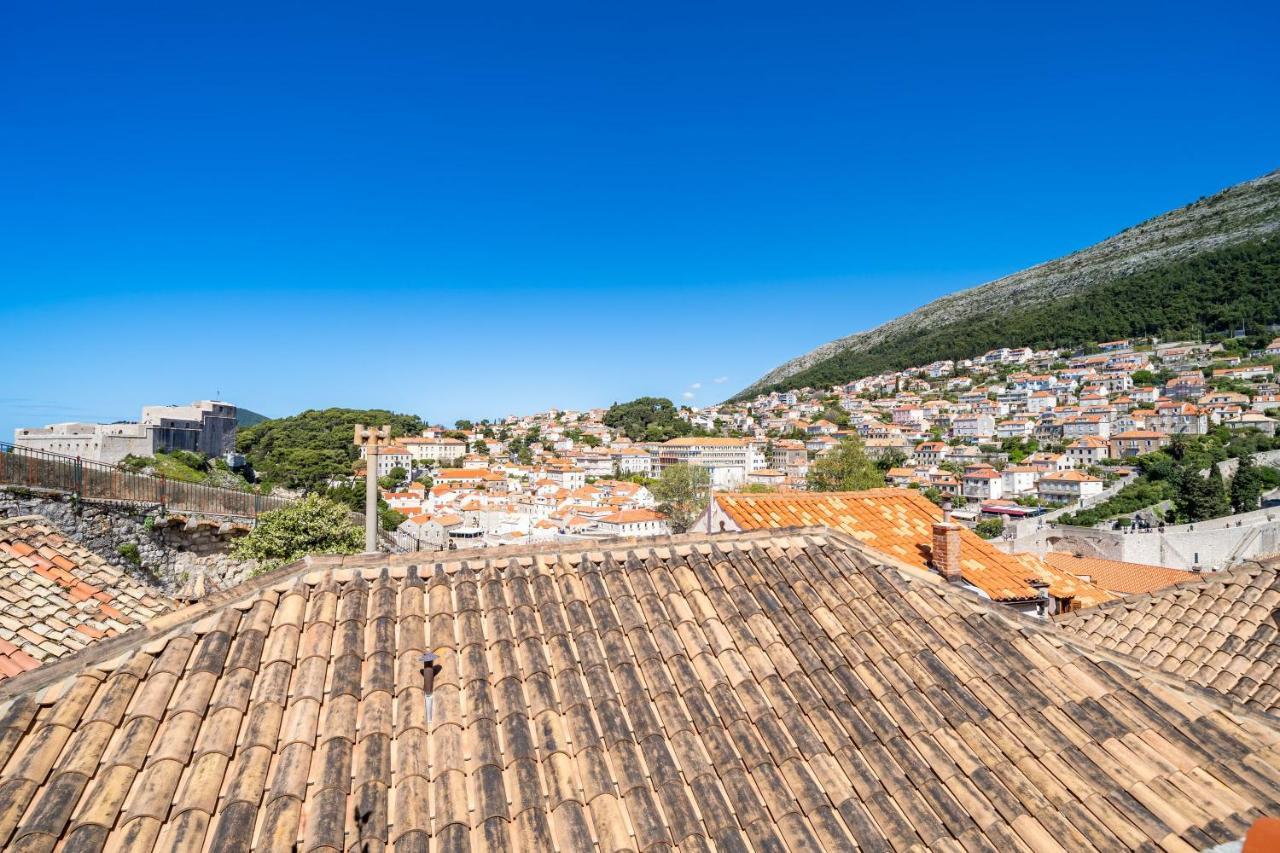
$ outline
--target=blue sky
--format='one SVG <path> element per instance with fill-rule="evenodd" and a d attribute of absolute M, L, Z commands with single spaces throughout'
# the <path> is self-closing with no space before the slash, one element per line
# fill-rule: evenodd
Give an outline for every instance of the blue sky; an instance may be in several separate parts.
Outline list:
<path fill-rule="evenodd" d="M 9 4 L 0 21 L 0 431 L 54 420 L 135 418 L 141 405 L 219 396 L 274 416 L 327 405 L 384 406 L 438 420 L 606 404 L 644 394 L 717 401 L 785 359 L 835 337 L 870 327 L 936 297 L 1087 245 L 1147 217 L 1280 166 L 1276 4 L 1075 4 L 1070 7 L 812 4 L 182 4 Z"/>

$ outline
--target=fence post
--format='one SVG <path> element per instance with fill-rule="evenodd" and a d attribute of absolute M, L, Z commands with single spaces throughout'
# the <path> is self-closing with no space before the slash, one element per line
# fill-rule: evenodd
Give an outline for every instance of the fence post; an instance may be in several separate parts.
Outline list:
<path fill-rule="evenodd" d="M 161 516 L 165 515 L 166 493 L 166 485 L 167 479 L 165 475 L 161 474 L 157 476 L 159 481 L 158 490 L 158 502 Z"/>
<path fill-rule="evenodd" d="M 83 486 L 83 464 L 81 456 L 75 458 L 73 469 L 73 497 L 78 502 L 82 498 Z"/>

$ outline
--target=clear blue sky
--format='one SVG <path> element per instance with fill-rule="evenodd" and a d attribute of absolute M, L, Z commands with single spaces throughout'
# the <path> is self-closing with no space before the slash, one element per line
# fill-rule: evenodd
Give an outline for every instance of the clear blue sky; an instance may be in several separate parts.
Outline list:
<path fill-rule="evenodd" d="M 133 3 L 9 3 L 0 16 L 0 430 L 57 420 L 135 418 L 141 405 L 215 396 L 274 416 L 327 405 L 384 406 L 446 421 L 549 407 L 585 407 L 650 393 L 705 403 L 726 396 L 777 363 L 829 339 L 872 326 L 935 297 L 1092 243 L 1144 218 L 1280 166 L 1280 13 L 1275 3 L 1010 5 L 810 4 Z"/>

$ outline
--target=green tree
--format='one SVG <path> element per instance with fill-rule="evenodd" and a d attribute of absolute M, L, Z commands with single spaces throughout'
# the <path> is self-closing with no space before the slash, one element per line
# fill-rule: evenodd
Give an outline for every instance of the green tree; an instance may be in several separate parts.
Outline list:
<path fill-rule="evenodd" d="M 866 456 L 862 441 L 856 437 L 847 437 L 838 446 L 819 458 L 809 468 L 808 481 L 810 490 L 826 492 L 843 491 L 858 491 L 884 486 L 884 475 Z"/>
<path fill-rule="evenodd" d="M 354 554 L 363 548 L 363 532 L 351 519 L 348 507 L 320 495 L 309 495 L 301 501 L 276 510 L 263 513 L 253 531 L 236 542 L 231 554 L 239 559 L 253 559 L 259 562 L 256 575 L 311 554 Z"/>
<path fill-rule="evenodd" d="M 1227 514 L 1230 510 L 1229 498 L 1220 472 L 1216 465 L 1210 466 L 1209 477 L 1202 476 L 1194 464 L 1189 465 L 1184 463 L 1177 468 L 1173 480 L 1175 491 L 1173 501 L 1178 518 L 1190 522 L 1196 522 L 1218 517 Z"/>
<path fill-rule="evenodd" d="M 1263 490 L 1262 478 L 1250 455 L 1240 457 L 1237 470 L 1231 481 L 1230 488 L 1230 502 L 1233 511 L 1237 513 L 1249 512 L 1258 508 Z"/>
<path fill-rule="evenodd" d="M 666 467 L 650 489 L 658 503 L 657 510 L 668 516 L 672 529 L 678 533 L 687 531 L 692 524 L 707 506 L 710 487 L 709 471 L 705 467 L 680 464 Z"/>
<path fill-rule="evenodd" d="M 689 423 L 678 415 L 678 411 L 669 398 L 643 397 L 626 403 L 614 403 L 603 416 L 603 423 L 613 429 L 621 431 L 634 441 L 663 441 L 676 437 L 690 434 L 692 429 Z"/>
<path fill-rule="evenodd" d="M 984 539 L 995 539 L 1002 535 L 1004 526 L 1003 520 L 998 518 L 980 520 L 975 526 L 975 532 Z"/>
<path fill-rule="evenodd" d="M 407 474 L 403 468 L 396 467 L 391 470 L 387 475 L 378 479 L 378 484 L 381 489 L 388 490 L 394 490 L 405 482 Z"/>
<path fill-rule="evenodd" d="M 1215 518 L 1230 514 L 1231 510 L 1230 497 L 1221 470 L 1217 464 L 1212 464 L 1209 469 L 1207 493 L 1207 506 L 1210 513 L 1206 518 Z"/>
<path fill-rule="evenodd" d="M 370 410 L 331 408 L 322 410 L 308 410 L 290 417 L 266 420 L 238 431 L 237 447 L 246 457 L 259 477 L 290 488 L 317 488 L 328 480 L 351 474 L 353 462 L 359 458 L 359 452 L 353 441 L 354 424 L 391 425 L 392 436 L 415 435 L 427 426 L 420 417 L 376 409 Z"/>
<path fill-rule="evenodd" d="M 905 464 L 908 458 L 906 454 L 899 450 L 895 449 L 891 449 L 880 456 L 875 462 L 876 467 L 882 472 L 886 472 L 893 468 L 901 466 Z"/>

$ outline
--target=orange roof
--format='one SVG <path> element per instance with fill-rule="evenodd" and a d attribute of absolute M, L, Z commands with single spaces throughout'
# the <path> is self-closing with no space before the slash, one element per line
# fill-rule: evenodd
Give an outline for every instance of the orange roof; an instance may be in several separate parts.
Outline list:
<path fill-rule="evenodd" d="M 500 480 L 504 479 L 502 475 L 485 469 L 449 468 L 451 469 L 440 469 L 435 476 L 435 480 Z"/>
<path fill-rule="evenodd" d="M 742 530 L 819 525 L 846 532 L 873 550 L 899 562 L 931 573 L 932 543 L 932 524 L 942 518 L 941 509 L 915 490 L 886 488 L 856 492 L 715 495 L 717 503 Z M 1109 600 L 1114 596 L 1067 573 L 1060 572 L 1030 555 L 1014 556 L 1003 552 L 967 528 L 961 528 L 963 580 L 999 601 L 1027 600 L 1038 596 L 1029 580 L 1048 580 L 1050 594 L 1061 597 L 1073 596 L 1083 607 Z"/>
<path fill-rule="evenodd" d="M 670 439 L 663 444 L 667 446 L 744 446 L 748 443 L 745 439 L 722 437 L 698 437 L 691 436 Z"/>
<path fill-rule="evenodd" d="M 1159 566 L 1103 559 L 1062 552 L 1048 552 L 1043 559 L 1050 566 L 1077 576 L 1087 576 L 1092 583 L 1111 592 L 1125 594 L 1137 594 L 1148 593 L 1178 583 L 1198 578 L 1199 574 Z"/>
<path fill-rule="evenodd" d="M 1041 481 L 1066 482 L 1103 482 L 1100 478 L 1094 477 L 1077 470 L 1072 469 L 1070 470 L 1052 472 L 1045 475 Z"/>
<path fill-rule="evenodd" d="M 620 511 L 601 518 L 600 521 L 615 524 L 622 524 L 652 521 L 666 521 L 666 516 L 653 510 L 645 509 L 633 509 Z"/>

